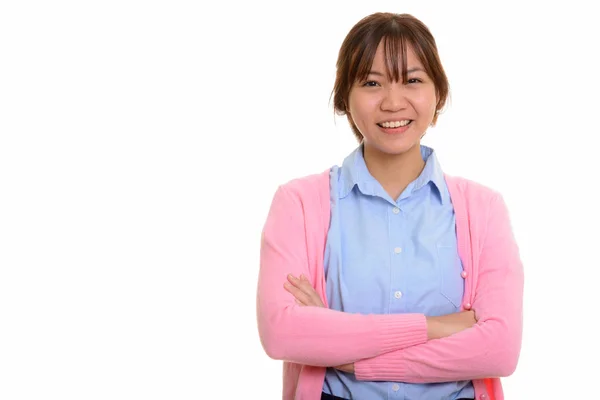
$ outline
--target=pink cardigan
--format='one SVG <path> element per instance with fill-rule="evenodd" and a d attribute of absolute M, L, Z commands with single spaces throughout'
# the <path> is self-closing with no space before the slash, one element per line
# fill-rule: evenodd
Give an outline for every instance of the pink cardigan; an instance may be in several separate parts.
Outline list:
<path fill-rule="evenodd" d="M 501 195 L 486 187 L 463 178 L 445 176 L 455 211 L 459 252 L 466 273 L 463 309 L 474 308 L 478 322 L 474 327 L 445 338 L 427 341 L 425 316 L 421 314 L 366 315 L 346 313 L 324 308 L 298 306 L 283 286 L 288 273 L 307 276 L 327 307 L 323 261 L 330 216 L 329 171 L 297 179 L 279 187 L 274 196 L 262 235 L 257 298 L 258 330 L 263 347 L 270 358 L 284 361 L 283 382 L 283 400 L 320 400 L 326 367 L 355 362 L 355 375 L 358 380 L 422 383 L 464 380 L 473 380 L 477 399 L 504 399 L 499 377 L 511 375 L 518 363 L 522 333 L 523 270 L 518 248 L 513 235 L 507 209 Z"/>

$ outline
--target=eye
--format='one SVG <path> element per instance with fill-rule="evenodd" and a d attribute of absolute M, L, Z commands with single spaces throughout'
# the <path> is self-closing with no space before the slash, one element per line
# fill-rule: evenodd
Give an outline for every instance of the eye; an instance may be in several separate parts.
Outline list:
<path fill-rule="evenodd" d="M 365 87 L 375 87 L 379 85 L 378 82 L 374 81 L 367 81 L 362 85 Z"/>
<path fill-rule="evenodd" d="M 412 79 L 408 79 L 407 83 L 411 84 L 412 83 L 422 83 L 422 80 L 418 78 L 410 78 Z"/>

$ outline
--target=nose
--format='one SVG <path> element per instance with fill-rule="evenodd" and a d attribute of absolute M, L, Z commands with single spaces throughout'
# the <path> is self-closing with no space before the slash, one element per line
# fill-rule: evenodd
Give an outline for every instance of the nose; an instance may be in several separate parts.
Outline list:
<path fill-rule="evenodd" d="M 401 83 L 396 83 L 386 88 L 386 90 L 382 99 L 380 107 L 381 107 L 382 111 L 386 111 L 395 112 L 403 109 L 407 107 L 407 103 L 406 90 Z"/>

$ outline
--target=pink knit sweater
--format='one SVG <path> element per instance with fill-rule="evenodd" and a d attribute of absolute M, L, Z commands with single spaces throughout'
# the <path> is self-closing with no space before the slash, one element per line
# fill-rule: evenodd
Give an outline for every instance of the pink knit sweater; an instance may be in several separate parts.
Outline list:
<path fill-rule="evenodd" d="M 511 375 L 515 369 L 520 353 L 522 329 L 523 269 L 504 200 L 498 193 L 477 183 L 458 177 L 445 176 L 455 211 L 459 252 L 466 273 L 463 309 L 474 308 L 478 322 L 474 327 L 445 338 L 428 341 L 425 314 L 366 315 L 346 313 L 324 308 L 298 306 L 283 286 L 288 273 L 307 276 L 327 307 L 323 261 L 330 214 L 329 171 L 297 179 L 279 187 L 273 199 L 262 235 L 257 301 L 258 328 L 263 347 L 271 358 L 284 361 L 283 382 L 283 400 L 318 400 L 322 390 L 326 367 L 354 362 L 357 380 L 423 383 L 465 380 L 473 380 L 477 399 L 504 399 L 499 377 Z"/>

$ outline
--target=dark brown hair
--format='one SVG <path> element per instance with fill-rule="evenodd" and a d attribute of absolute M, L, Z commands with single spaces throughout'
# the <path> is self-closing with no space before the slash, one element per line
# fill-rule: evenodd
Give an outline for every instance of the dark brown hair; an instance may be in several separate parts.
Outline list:
<path fill-rule="evenodd" d="M 422 64 L 429 77 L 433 80 L 438 101 L 432 125 L 436 123 L 439 113 L 445 105 L 449 92 L 449 84 L 439 56 L 435 40 L 428 28 L 419 20 L 409 14 L 375 13 L 360 20 L 350 31 L 344 40 L 340 49 L 336 66 L 336 78 L 333 91 L 334 105 L 334 111 L 339 115 L 346 115 L 348 111 L 348 102 L 350 91 L 354 83 L 366 79 L 371 68 L 379 44 L 383 40 L 384 55 L 387 67 L 388 79 L 399 81 L 401 76 L 403 84 L 408 80 L 406 74 L 407 68 L 406 61 L 407 45 L 410 45 Z M 362 141 L 362 135 L 349 117 L 350 125 L 359 142 Z M 399 60 L 403 63 L 400 69 Z"/>

